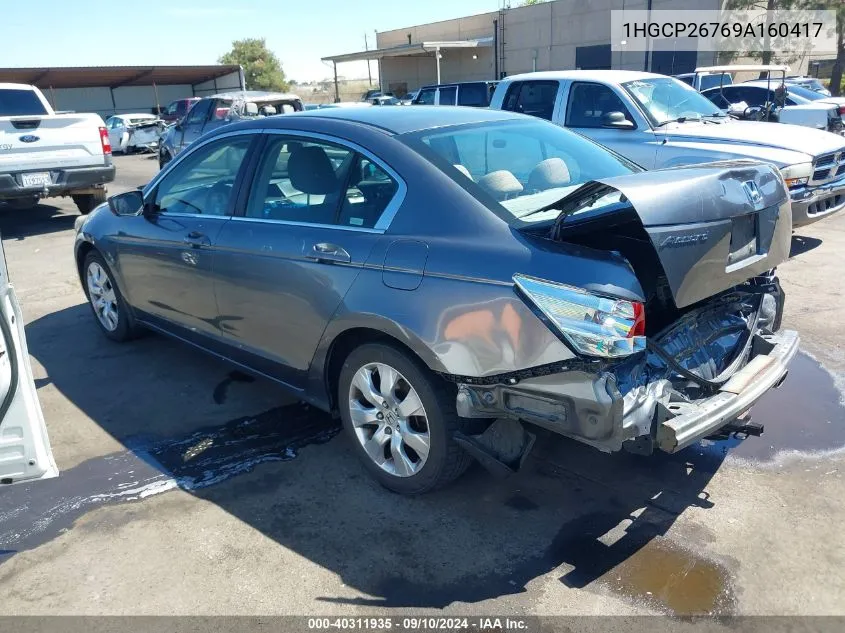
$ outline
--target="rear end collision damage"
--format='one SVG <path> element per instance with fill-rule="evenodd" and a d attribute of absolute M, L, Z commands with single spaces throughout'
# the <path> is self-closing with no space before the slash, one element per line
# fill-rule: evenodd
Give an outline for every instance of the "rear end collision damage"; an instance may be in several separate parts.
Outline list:
<path fill-rule="evenodd" d="M 791 223 L 789 199 L 784 183 L 773 168 L 750 163 L 730 163 L 662 171 L 589 183 L 565 199 L 555 225 L 524 229 L 538 238 L 613 251 L 625 258 L 642 286 L 642 296 L 621 298 L 601 289 L 584 290 L 522 274 L 514 275 L 514 292 L 573 351 L 572 359 L 493 376 L 456 376 L 458 415 L 468 418 L 501 418 L 534 424 L 608 452 L 621 450 L 649 454 L 656 449 L 671 453 L 726 430 L 744 429 L 756 435 L 761 430 L 736 421 L 767 391 L 781 384 L 798 346 L 797 333 L 779 329 L 785 296 L 772 269 L 788 257 Z M 525 455 L 506 457 L 496 445 L 479 436 L 475 446 L 514 469 Z M 676 186 L 681 177 L 694 181 L 694 188 Z"/>

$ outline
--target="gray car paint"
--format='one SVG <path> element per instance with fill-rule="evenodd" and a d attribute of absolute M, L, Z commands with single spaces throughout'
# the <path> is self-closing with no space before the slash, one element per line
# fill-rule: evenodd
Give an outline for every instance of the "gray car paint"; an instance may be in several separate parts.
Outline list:
<path fill-rule="evenodd" d="M 464 381 L 572 361 L 588 378 L 560 374 L 555 382 L 576 384 L 588 411 L 597 416 L 600 401 L 612 421 L 620 418 L 621 402 L 605 386 L 609 378 L 590 369 L 591 361 L 578 358 L 514 291 L 512 276 L 517 272 L 583 288 L 612 288 L 618 296 L 644 301 L 643 291 L 633 269 L 621 255 L 527 235 L 506 223 L 466 187 L 414 151 L 395 134 L 444 124 L 528 119 L 522 115 L 465 108 L 393 108 L 346 112 L 327 110 L 239 123 L 202 138 L 195 148 L 233 134 L 262 135 L 268 133 L 310 134 L 367 150 L 401 179 L 407 190 L 390 225 L 372 231 L 242 219 L 244 197 L 237 194 L 233 218 L 216 218 L 201 227 L 209 241 L 200 247 L 181 242 L 208 218 L 180 218 L 171 223 L 163 216 L 116 217 L 103 205 L 79 227 L 74 250 L 79 266 L 90 247 L 101 251 L 112 268 L 116 282 L 140 321 L 286 384 L 306 400 L 328 410 L 333 405 L 326 375 L 332 350 L 343 339 L 358 341 L 374 331 L 404 344 L 433 370 Z M 638 204 L 653 204 L 662 191 L 690 192 L 690 186 L 677 186 L 692 174 L 679 170 L 647 174 L 648 186 L 638 187 L 640 175 L 618 179 L 614 183 Z M 767 166 L 706 167 L 695 173 L 706 187 L 733 186 L 738 176 L 756 179 L 766 196 L 775 196 L 774 171 Z M 672 201 L 684 222 L 703 218 L 710 200 L 702 197 L 678 195 Z M 328 262 L 306 256 L 311 245 L 330 240 L 350 253 L 350 262 Z M 642 215 L 647 225 L 673 216 L 668 203 Z M 734 191 L 718 217 L 730 217 L 743 208 Z M 771 269 L 786 256 L 775 247 L 758 262 Z M 152 255 L 126 257 L 127 239 L 136 250 L 149 249 Z M 690 271 L 713 254 L 705 251 L 686 267 Z M 163 173 L 175 168 L 194 148 L 179 156 Z M 160 175 L 143 190 L 148 197 L 159 183 Z M 776 214 L 772 221 L 788 228 L 788 215 L 779 222 Z M 157 291 L 143 285 L 154 278 Z M 397 252 L 406 243 L 408 256 Z"/>

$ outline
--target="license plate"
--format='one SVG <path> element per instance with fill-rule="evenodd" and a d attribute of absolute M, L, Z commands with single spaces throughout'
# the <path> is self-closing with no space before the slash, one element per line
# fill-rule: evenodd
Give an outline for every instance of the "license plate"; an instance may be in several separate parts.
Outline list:
<path fill-rule="evenodd" d="M 29 187 L 47 185 L 53 184 L 49 173 L 30 173 L 30 174 L 21 174 L 22 184 L 25 187 Z"/>

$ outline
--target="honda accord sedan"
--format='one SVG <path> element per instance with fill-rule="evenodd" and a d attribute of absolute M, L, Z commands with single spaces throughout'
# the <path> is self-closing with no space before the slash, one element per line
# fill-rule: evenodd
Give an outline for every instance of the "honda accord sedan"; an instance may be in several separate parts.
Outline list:
<path fill-rule="evenodd" d="M 784 296 L 773 269 L 789 255 L 791 208 L 783 178 L 775 168 L 755 161 L 719 163 L 647 172 L 586 138 L 544 121 L 514 113 L 446 107 L 328 109 L 234 124 L 200 138 L 141 190 L 116 195 L 78 224 L 74 251 L 81 282 L 98 326 L 109 340 L 126 341 L 146 328 L 170 335 L 283 385 L 301 399 L 339 416 L 366 468 L 388 489 L 408 494 L 425 492 L 457 478 L 474 458 L 491 469 L 516 470 L 533 444 L 537 425 L 605 451 L 676 452 L 702 438 L 736 430 L 761 431 L 741 417 L 759 397 L 782 381 L 799 342 L 795 332 L 780 329 Z"/>

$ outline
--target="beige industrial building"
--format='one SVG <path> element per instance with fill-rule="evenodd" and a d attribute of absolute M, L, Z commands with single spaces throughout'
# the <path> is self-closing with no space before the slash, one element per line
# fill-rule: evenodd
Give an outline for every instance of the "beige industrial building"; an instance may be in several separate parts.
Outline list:
<path fill-rule="evenodd" d="M 571 69 L 619 69 L 642 70 L 667 74 L 690 72 L 697 66 L 714 65 L 717 53 L 692 51 L 688 41 L 654 40 L 649 51 L 612 51 L 610 41 L 611 10 L 645 10 L 720 9 L 721 0 L 554 0 L 439 22 L 377 33 L 377 49 L 325 57 L 336 65 L 347 61 L 378 60 L 380 86 L 399 96 L 427 84 L 477 80 L 489 80 L 523 72 Z M 793 72 L 806 72 L 807 60 L 792 64 Z"/>

